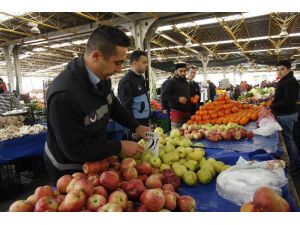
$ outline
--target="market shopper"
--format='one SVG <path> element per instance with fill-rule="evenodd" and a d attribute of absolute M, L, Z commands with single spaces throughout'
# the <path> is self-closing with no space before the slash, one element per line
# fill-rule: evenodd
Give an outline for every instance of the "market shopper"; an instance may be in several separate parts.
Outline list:
<path fill-rule="evenodd" d="M 174 75 L 167 83 L 165 87 L 162 92 L 162 98 L 167 101 L 170 111 L 170 118 L 172 127 L 178 127 L 182 125 L 182 123 L 188 119 L 190 115 L 190 96 L 189 85 L 186 78 L 187 67 L 186 63 L 179 63 L 175 65 L 176 69 Z"/>
<path fill-rule="evenodd" d="M 137 50 L 133 51 L 130 57 L 130 69 L 120 81 L 118 85 L 118 96 L 122 105 L 128 110 L 140 124 L 147 126 L 149 125 L 150 109 L 150 104 L 148 95 L 146 87 L 146 82 L 143 74 L 144 74 L 147 69 L 148 64 L 147 59 L 147 54 L 143 51 Z"/>
<path fill-rule="evenodd" d="M 207 80 L 208 88 L 208 100 L 213 101 L 214 101 L 214 99 L 216 95 L 216 87 L 214 83 L 209 80 Z"/>
<path fill-rule="evenodd" d="M 16 109 L 21 109 L 23 108 L 20 102 L 15 96 L 13 92 L 8 91 L 4 91 L 2 87 L 0 87 L 0 115 L 9 111 Z"/>
<path fill-rule="evenodd" d="M 5 82 L 4 82 L 2 78 L 0 78 L 0 88 L 3 92 L 7 91 L 7 86 Z"/>
<path fill-rule="evenodd" d="M 110 78 L 113 74 L 121 72 L 122 66 L 126 59 L 127 52 L 130 45 L 130 40 L 125 33 L 114 27 L 102 25 L 97 28 L 89 37 L 85 51 L 84 56 L 74 59 L 67 65 L 66 69 L 57 76 L 49 87 L 47 94 L 47 120 L 48 130 L 44 156 L 46 167 L 54 184 L 60 176 L 82 170 L 82 164 L 87 161 L 97 161 L 115 154 L 121 153 L 125 156 L 133 156 L 144 151 L 144 147 L 134 142 L 126 141 L 111 141 L 107 140 L 105 132 L 109 117 L 124 126 L 136 131 L 141 137 L 145 138 L 145 132 L 150 130 L 150 128 L 140 125 L 134 118 L 120 103 L 114 95 L 111 89 L 111 82 Z"/>
<path fill-rule="evenodd" d="M 277 74 L 281 78 L 278 83 L 275 92 L 274 99 L 270 108 L 273 112 L 281 126 L 282 126 L 284 139 L 289 156 L 290 160 L 290 170 L 292 173 L 300 170 L 300 157 L 297 148 L 293 139 L 293 127 L 297 119 L 298 115 L 296 104 L 298 96 L 299 85 L 293 74 L 290 61 L 286 60 L 281 60 L 277 65 Z"/>
<path fill-rule="evenodd" d="M 199 100 L 196 103 L 192 104 L 191 105 L 191 115 L 195 114 L 195 112 L 199 109 L 201 97 L 200 88 L 198 83 L 194 81 L 196 74 L 197 68 L 194 66 L 190 66 L 188 69 L 187 79 L 189 84 L 190 96 L 191 97 L 199 96 L 198 97 Z"/>

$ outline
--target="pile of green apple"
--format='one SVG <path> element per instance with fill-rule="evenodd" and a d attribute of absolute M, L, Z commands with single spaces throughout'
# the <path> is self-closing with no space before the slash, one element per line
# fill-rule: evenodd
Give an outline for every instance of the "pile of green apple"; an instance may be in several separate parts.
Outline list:
<path fill-rule="evenodd" d="M 204 147 L 202 143 L 193 144 L 190 139 L 180 135 L 180 129 L 172 129 L 169 136 L 165 135 L 162 128 L 158 127 L 153 131 L 159 134 L 160 138 L 159 154 L 158 156 L 154 156 L 151 151 L 148 150 L 139 157 L 139 160 L 149 162 L 154 168 L 158 168 L 161 172 L 166 169 L 172 169 L 174 172 L 186 185 L 193 186 L 199 183 L 204 184 L 210 183 L 215 176 L 230 167 L 229 165 L 225 165 L 222 161 L 218 161 L 213 158 L 205 159 L 205 150 L 201 147 Z M 146 145 L 145 140 L 141 139 L 138 144 Z"/>

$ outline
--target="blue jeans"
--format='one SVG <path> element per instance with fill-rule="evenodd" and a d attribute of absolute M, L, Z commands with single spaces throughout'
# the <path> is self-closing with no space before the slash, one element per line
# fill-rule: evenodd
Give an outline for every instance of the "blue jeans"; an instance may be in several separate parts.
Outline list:
<path fill-rule="evenodd" d="M 294 113 L 294 114 L 279 116 L 277 116 L 277 119 L 283 130 L 283 135 L 286 146 L 290 160 L 290 169 L 291 171 L 300 168 L 300 158 L 299 153 L 294 141 L 293 136 L 293 127 L 296 121 L 297 121 L 298 113 Z"/>

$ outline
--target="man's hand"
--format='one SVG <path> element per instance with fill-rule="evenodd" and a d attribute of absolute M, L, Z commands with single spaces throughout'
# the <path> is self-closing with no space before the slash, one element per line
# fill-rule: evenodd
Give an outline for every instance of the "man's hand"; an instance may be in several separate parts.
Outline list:
<path fill-rule="evenodd" d="M 141 145 L 135 142 L 129 141 L 121 141 L 121 147 L 122 145 L 121 153 L 126 157 L 133 157 L 138 154 L 142 153 L 144 151 L 144 147 Z"/>
<path fill-rule="evenodd" d="M 152 130 L 151 131 L 150 127 L 146 127 L 146 126 L 141 125 L 136 128 L 136 133 L 145 140 L 148 141 L 148 138 L 145 133 L 147 132 L 151 132 Z"/>
<path fill-rule="evenodd" d="M 178 99 L 179 103 L 184 104 L 188 103 L 187 102 L 187 98 L 183 97 L 179 97 L 179 101 Z"/>

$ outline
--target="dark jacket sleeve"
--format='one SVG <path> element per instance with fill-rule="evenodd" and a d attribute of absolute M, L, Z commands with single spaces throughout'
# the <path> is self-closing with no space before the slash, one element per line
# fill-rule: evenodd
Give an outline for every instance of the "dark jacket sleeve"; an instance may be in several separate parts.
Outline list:
<path fill-rule="evenodd" d="M 50 99 L 49 116 L 49 129 L 51 129 L 56 138 L 58 144 L 64 153 L 65 156 L 71 160 L 77 162 L 96 161 L 105 158 L 114 154 L 118 154 L 121 150 L 121 145 L 120 141 L 107 141 L 106 136 L 90 137 L 85 128 L 84 121 L 85 116 L 79 108 L 75 98 L 67 92 L 61 92 L 56 94 Z"/>
<path fill-rule="evenodd" d="M 179 97 L 181 96 L 178 96 L 174 95 L 174 85 L 172 81 L 173 80 L 171 80 L 167 82 L 165 87 L 162 92 L 162 99 L 169 102 L 173 104 L 178 104 L 179 102 Z"/>
<path fill-rule="evenodd" d="M 139 125 L 139 124 L 135 119 L 133 116 L 133 114 L 128 112 L 121 104 L 117 98 L 115 97 L 113 93 L 112 92 L 113 100 L 111 114 L 111 119 L 132 130 L 135 131 L 135 130 Z"/>
<path fill-rule="evenodd" d="M 284 86 L 283 87 L 284 96 L 284 100 L 279 101 L 272 104 L 270 108 L 274 111 L 278 110 L 276 109 L 290 108 L 296 103 L 297 99 L 298 98 L 294 97 L 298 95 L 298 87 L 297 83 L 291 82 L 290 83 Z"/>
<path fill-rule="evenodd" d="M 132 111 L 133 102 L 133 98 L 132 87 L 131 87 L 129 82 L 125 81 L 119 83 L 118 94 L 119 98 L 121 103 L 128 112 L 133 115 L 133 109 Z"/>

